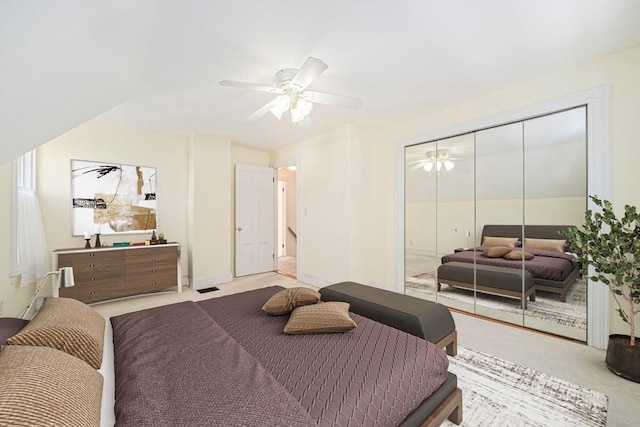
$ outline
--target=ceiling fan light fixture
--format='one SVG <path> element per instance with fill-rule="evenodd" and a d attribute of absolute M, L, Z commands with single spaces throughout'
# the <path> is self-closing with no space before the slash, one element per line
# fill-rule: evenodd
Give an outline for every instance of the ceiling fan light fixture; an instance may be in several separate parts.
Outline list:
<path fill-rule="evenodd" d="M 290 108 L 291 102 L 289 96 L 285 95 L 280 95 L 276 100 L 276 105 L 270 110 L 273 115 L 280 120 L 283 114 Z"/>
<path fill-rule="evenodd" d="M 297 107 L 291 109 L 291 119 L 292 123 L 297 123 L 303 120 L 305 116 L 302 111 L 298 108 Z"/>
<path fill-rule="evenodd" d="M 299 111 L 300 110 L 304 117 L 305 116 L 306 116 L 312 111 L 313 107 L 313 103 L 306 100 L 302 98 L 297 99 L 296 107 Z"/>
<path fill-rule="evenodd" d="M 429 160 L 425 162 L 423 167 L 425 171 L 429 172 L 433 169 L 434 163 Z"/>
<path fill-rule="evenodd" d="M 449 160 L 445 160 L 444 163 L 445 169 L 448 171 L 454 168 L 454 166 L 455 166 L 453 162 Z"/>

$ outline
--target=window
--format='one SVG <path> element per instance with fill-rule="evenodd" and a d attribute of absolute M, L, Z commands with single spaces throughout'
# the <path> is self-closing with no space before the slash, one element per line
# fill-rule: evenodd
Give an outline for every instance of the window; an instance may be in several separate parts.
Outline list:
<path fill-rule="evenodd" d="M 34 150 L 14 160 L 14 192 L 13 233 L 12 240 L 13 244 L 12 253 L 11 278 L 13 283 L 22 286 L 26 286 L 36 281 L 38 277 L 44 276 L 49 270 L 49 257 L 36 189 L 36 154 Z"/>

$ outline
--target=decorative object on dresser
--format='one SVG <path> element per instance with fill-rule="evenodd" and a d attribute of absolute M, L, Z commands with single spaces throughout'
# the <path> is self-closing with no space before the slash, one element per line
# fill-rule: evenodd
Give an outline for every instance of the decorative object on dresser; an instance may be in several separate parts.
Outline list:
<path fill-rule="evenodd" d="M 57 279 L 53 280 L 53 296 L 58 297 L 58 290 L 61 288 L 66 288 L 73 287 L 75 283 L 73 268 L 71 267 L 62 267 L 57 270 L 46 273 L 37 287 L 31 299 L 26 307 L 19 316 L 20 318 L 25 319 L 36 300 L 38 296 L 49 276 L 53 275 L 57 275 Z"/>
<path fill-rule="evenodd" d="M 609 336 L 606 358 L 606 365 L 613 372 L 622 377 L 640 383 L 640 342 L 636 342 L 634 316 L 640 312 L 640 214 L 635 206 L 625 205 L 624 214 L 620 219 L 616 217 L 612 204 L 606 200 L 601 200 L 596 196 L 589 196 L 599 209 L 595 212 L 590 209 L 585 212 L 585 223 L 582 229 L 570 229 L 565 232 L 569 245 L 569 249 L 574 253 L 576 258 L 582 265 L 583 276 L 595 282 L 600 282 L 608 286 L 616 304 L 618 313 L 622 320 L 629 325 L 629 336 L 614 334 Z"/>
<path fill-rule="evenodd" d="M 60 249 L 53 252 L 53 264 L 61 267 L 70 266 L 74 268 L 76 279 L 76 286 L 72 289 L 64 289 L 60 295 L 64 297 L 77 299 L 86 303 L 94 302 L 121 297 L 176 288 L 177 292 L 181 292 L 180 265 L 180 243 L 168 243 L 160 247 L 139 246 L 105 247 L 97 249 Z"/>

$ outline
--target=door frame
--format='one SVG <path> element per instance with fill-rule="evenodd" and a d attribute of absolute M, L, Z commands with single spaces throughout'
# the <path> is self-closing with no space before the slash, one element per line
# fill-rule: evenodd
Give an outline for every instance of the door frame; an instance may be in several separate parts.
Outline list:
<path fill-rule="evenodd" d="M 303 225 L 301 211 L 301 190 L 302 186 L 301 173 L 301 160 L 299 155 L 281 159 L 271 163 L 271 167 L 276 168 L 276 177 L 277 175 L 277 169 L 285 167 L 294 166 L 296 167 L 295 173 L 296 185 L 296 232 L 297 236 L 296 245 L 296 277 L 300 278 L 300 271 L 302 271 L 303 259 L 301 251 L 304 233 L 303 232 Z M 274 271 L 277 271 L 277 259 L 275 259 Z M 276 211 L 276 227 L 278 220 Z"/>
<path fill-rule="evenodd" d="M 398 140 L 397 146 L 397 214 L 398 222 L 396 245 L 397 261 L 396 292 L 405 293 L 405 147 L 427 141 L 434 140 L 527 119 L 536 116 L 585 105 L 587 106 L 587 195 L 596 194 L 603 199 L 609 199 L 610 191 L 609 150 L 609 103 L 610 91 L 609 86 L 600 86 L 595 88 L 574 94 L 520 107 L 504 112 L 484 117 L 429 133 L 416 135 Z M 609 297 L 608 288 L 587 279 L 587 345 L 601 349 L 607 349 L 609 332 Z M 594 209 L 596 205 L 588 198 L 588 209 Z"/>

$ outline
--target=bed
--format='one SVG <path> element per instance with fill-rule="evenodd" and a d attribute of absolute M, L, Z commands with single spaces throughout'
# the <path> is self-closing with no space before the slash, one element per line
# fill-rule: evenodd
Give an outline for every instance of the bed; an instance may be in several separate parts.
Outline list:
<path fill-rule="evenodd" d="M 289 316 L 271 316 L 260 310 L 267 300 L 285 289 L 277 286 L 198 302 L 183 302 L 113 317 L 110 322 L 94 325 L 90 347 L 104 341 L 104 354 L 99 372 L 82 361 L 83 375 L 92 376 L 93 392 L 77 393 L 74 398 L 85 413 L 90 412 L 85 421 L 74 425 L 96 425 L 96 412 L 100 425 L 136 426 L 215 425 L 251 426 L 357 426 L 367 425 L 438 426 L 447 418 L 461 423 L 461 393 L 455 375 L 448 372 L 448 358 L 442 350 L 428 341 L 351 312 L 347 315 L 358 326 L 343 333 L 288 335 L 282 329 L 289 326 Z M 65 400 L 51 405 L 64 410 L 58 415 L 68 417 L 74 414 Z M 16 407 L 2 403 L 0 407 L 0 424 Z M 55 399 L 56 393 L 32 393 L 30 382 L 30 393 L 41 399 Z M 0 364 L 4 363 L 6 349 L 26 346 L 8 345 L 0 353 Z M 24 381 L 14 381 L 7 390 L 24 387 Z M 104 390 L 96 398 L 95 387 L 102 386 L 104 376 Z M 77 358 L 52 349 L 59 354 L 77 362 Z M 322 307 L 335 302 L 318 302 L 315 306 Z M 72 364 L 72 372 L 79 371 L 79 367 Z M 95 333 L 101 326 L 104 335 Z M 98 383 L 95 372 L 102 374 Z M 31 366 L 29 372 L 39 372 Z"/>
<path fill-rule="evenodd" d="M 561 225 L 524 225 L 524 239 L 523 236 L 523 227 L 519 225 L 484 225 L 482 235 L 482 243 L 486 242 L 488 238 L 512 238 L 517 242 L 513 250 L 522 250 L 533 255 L 532 259 L 524 260 L 524 269 L 532 275 L 535 286 L 535 291 L 545 291 L 559 294 L 560 301 L 565 302 L 568 289 L 580 274 L 580 264 L 574 261 L 573 255 L 557 250 L 543 249 L 554 245 L 545 245 L 545 241 L 554 242 L 565 239 L 560 233 L 575 226 Z M 489 257 L 480 255 L 490 247 L 484 246 L 459 250 L 454 253 L 443 256 L 441 260 L 443 265 L 449 263 L 479 264 L 493 266 L 498 270 L 508 272 L 504 269 L 522 269 L 522 259 L 511 260 L 500 257 Z M 533 242 L 539 243 L 541 248 L 534 248 Z M 448 274 L 455 275 L 449 268 Z M 451 284 L 445 280 L 442 284 Z M 530 239 L 531 245 L 526 244 Z"/>

